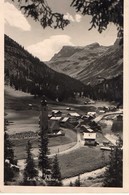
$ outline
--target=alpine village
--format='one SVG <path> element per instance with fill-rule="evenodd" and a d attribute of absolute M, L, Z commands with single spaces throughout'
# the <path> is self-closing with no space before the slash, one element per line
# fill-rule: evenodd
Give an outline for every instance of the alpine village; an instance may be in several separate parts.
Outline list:
<path fill-rule="evenodd" d="M 87 187 L 122 187 L 123 173 L 123 105 L 123 45 L 119 44 L 119 38 L 116 39 L 115 43 L 109 46 L 103 46 L 96 42 L 85 46 L 74 46 L 66 45 L 48 61 L 42 61 L 37 57 L 35 57 L 30 53 L 20 44 L 7 35 L 4 35 L 4 64 L 5 68 L 4 77 L 4 169 L 4 185 L 19 186 L 42 186 Z"/>

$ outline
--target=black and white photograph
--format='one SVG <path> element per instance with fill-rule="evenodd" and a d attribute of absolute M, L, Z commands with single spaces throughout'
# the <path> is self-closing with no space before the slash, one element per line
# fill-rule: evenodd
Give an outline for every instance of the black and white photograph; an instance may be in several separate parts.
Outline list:
<path fill-rule="evenodd" d="M 3 153 L 3 187 L 13 187 L 13 192 L 18 188 L 22 189 L 40 187 L 41 192 L 49 187 L 57 188 L 61 190 L 66 187 L 70 190 L 74 189 L 87 191 L 87 189 L 119 189 L 120 191 L 125 187 L 124 182 L 124 155 L 128 148 L 124 144 L 128 135 L 128 124 L 125 129 L 125 106 L 126 97 L 124 95 L 125 91 L 129 92 L 124 86 L 125 75 L 129 76 L 125 70 L 124 51 L 125 36 L 124 21 L 125 23 L 124 11 L 126 0 L 16 0 L 5 0 L 3 4 L 4 14 L 4 77 L 4 102 Z M 129 155 L 125 155 L 126 163 Z"/>

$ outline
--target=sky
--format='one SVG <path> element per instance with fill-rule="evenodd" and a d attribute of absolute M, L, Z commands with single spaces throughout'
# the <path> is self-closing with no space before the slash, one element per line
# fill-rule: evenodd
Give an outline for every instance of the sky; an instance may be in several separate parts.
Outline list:
<path fill-rule="evenodd" d="M 108 46 L 114 44 L 117 37 L 117 30 L 115 24 L 109 24 L 107 30 L 100 34 L 97 29 L 93 29 L 89 31 L 91 18 L 90 16 L 83 16 L 79 13 L 77 13 L 73 7 L 69 7 L 72 0 L 47 0 L 49 6 L 52 8 L 53 12 L 57 12 L 65 14 L 65 18 L 70 20 L 70 23 L 64 30 L 60 29 L 52 29 L 49 27 L 43 29 L 38 22 L 34 22 L 32 18 L 26 18 L 22 12 L 19 9 L 16 3 L 12 3 L 12 0 L 5 0 L 4 7 L 5 29 L 5 34 L 6 34 L 21 45 L 27 50 L 42 61 L 49 61 L 54 55 L 54 54 L 59 52 L 63 46 L 69 45 L 72 46 L 85 46 L 97 42 L 101 45 Z"/>

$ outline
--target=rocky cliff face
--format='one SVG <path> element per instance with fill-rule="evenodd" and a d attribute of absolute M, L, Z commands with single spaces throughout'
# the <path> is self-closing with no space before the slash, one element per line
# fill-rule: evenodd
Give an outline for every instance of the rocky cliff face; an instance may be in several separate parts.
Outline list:
<path fill-rule="evenodd" d="M 123 53 L 122 46 L 119 46 L 119 44 L 117 40 L 116 43 L 112 46 L 107 47 L 103 46 L 101 46 L 97 43 L 92 44 L 85 47 L 77 47 L 67 46 L 63 47 L 59 53 L 57 54 L 47 63 L 49 67 L 59 72 L 62 72 L 81 81 L 85 84 L 89 84 L 93 85 L 98 83 L 100 82 L 100 78 L 104 78 L 109 79 L 116 76 L 121 75 L 123 71 Z"/>
<path fill-rule="evenodd" d="M 103 53 L 103 52 L 108 50 L 108 47 L 104 47 L 99 45 L 98 43 L 94 43 L 85 47 L 78 47 L 68 46 L 64 46 L 58 54 L 55 54 L 55 55 L 47 64 L 53 69 L 59 72 L 62 72 L 70 76 L 78 79 L 78 74 L 82 71 L 87 67 L 95 60 L 100 57 Z"/>
<path fill-rule="evenodd" d="M 117 41 L 113 45 L 108 47 L 102 46 L 101 46 L 97 43 L 92 44 L 85 47 L 78 47 L 66 46 L 62 48 L 60 52 L 53 57 L 47 64 L 53 69 L 59 72 L 62 72 L 81 81 L 82 82 L 86 85 L 85 91 L 85 95 L 90 97 L 94 99 L 102 99 L 111 101 L 113 100 L 122 103 L 123 99 L 123 50 L 122 46 L 119 45 L 119 40 L 115 40 Z"/>
<path fill-rule="evenodd" d="M 95 85 L 101 81 L 107 79 L 111 79 L 118 76 L 118 75 L 122 75 L 123 71 L 123 48 L 116 44 L 112 46 L 106 51 L 98 58 L 93 61 L 88 65 L 86 63 L 86 66 L 82 71 L 77 74 L 76 78 L 86 84 L 87 83 L 93 85 Z"/>

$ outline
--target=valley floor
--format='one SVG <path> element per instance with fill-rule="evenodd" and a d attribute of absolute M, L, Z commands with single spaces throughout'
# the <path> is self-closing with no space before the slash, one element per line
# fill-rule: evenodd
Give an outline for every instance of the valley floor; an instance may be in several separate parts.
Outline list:
<path fill-rule="evenodd" d="M 112 120 L 104 122 L 103 130 L 103 134 L 97 133 L 97 140 L 101 145 L 93 147 L 88 146 L 84 146 L 84 141 L 81 134 L 79 133 L 77 129 L 63 128 L 61 129 L 65 132 L 65 136 L 62 136 L 53 138 L 49 138 L 49 150 L 50 152 L 49 157 L 53 157 L 56 153 L 58 155 L 59 163 L 60 163 L 61 171 L 62 176 L 64 185 L 68 185 L 71 181 L 75 180 L 76 176 L 82 174 L 82 181 L 84 186 L 91 185 L 91 183 L 95 185 L 97 181 L 101 183 L 101 174 L 98 173 L 103 173 L 104 168 L 102 169 L 107 164 L 109 155 L 109 151 L 103 152 L 100 148 L 103 141 L 109 141 L 114 144 L 117 138 L 116 136 L 113 136 L 111 132 Z M 10 135 L 13 134 L 27 132 L 31 131 L 36 132 L 39 130 L 39 126 L 38 122 L 39 118 L 39 111 L 40 99 L 35 99 L 30 95 L 26 94 L 22 92 L 18 92 L 6 86 L 5 89 L 5 118 L 9 121 L 8 132 Z M 72 111 L 78 112 L 80 114 L 85 114 L 89 109 L 94 111 L 95 107 L 99 107 L 102 104 L 106 106 L 111 104 L 108 102 L 98 102 L 94 105 L 89 106 L 81 104 L 69 104 L 65 103 L 61 104 L 48 104 L 49 108 L 49 112 L 54 109 L 60 110 L 65 114 L 71 112 L 66 109 L 69 105 L 72 109 Z M 22 138 L 20 140 L 15 139 L 13 140 L 16 159 L 18 159 L 18 164 L 22 170 L 24 168 L 24 164 L 26 156 L 25 148 L 28 139 Z M 31 140 L 33 147 L 33 154 L 36 162 L 37 161 L 38 149 L 38 139 L 34 137 Z M 33 108 L 29 110 L 28 104 L 32 104 Z M 88 180 L 89 184 L 86 184 L 86 178 L 90 178 Z M 97 170 L 99 172 L 91 172 Z M 95 175 L 97 179 L 95 183 Z M 69 178 L 71 179 L 64 179 Z"/>

